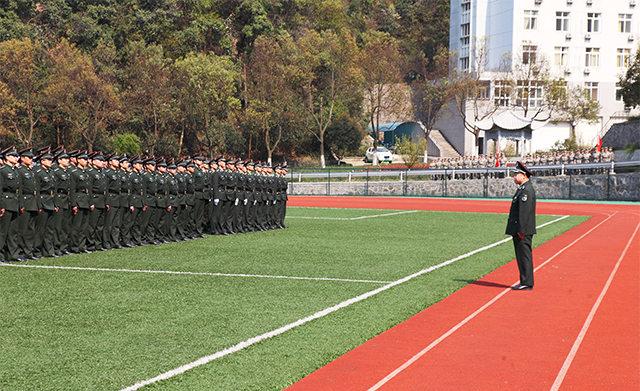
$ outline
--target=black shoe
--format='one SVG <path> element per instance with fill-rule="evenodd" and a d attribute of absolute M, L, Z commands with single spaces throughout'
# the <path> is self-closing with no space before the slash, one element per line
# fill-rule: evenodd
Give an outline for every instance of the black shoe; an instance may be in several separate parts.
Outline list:
<path fill-rule="evenodd" d="M 125 245 L 127 246 L 125 247 L 132 248 L 138 247 L 136 245 L 132 243 L 129 243 Z"/>
<path fill-rule="evenodd" d="M 157 245 L 161 244 L 161 242 L 157 240 L 156 240 L 152 242 L 152 244 Z"/>
<path fill-rule="evenodd" d="M 17 261 L 20 262 L 26 262 L 29 260 L 26 258 L 18 258 Z"/>
<path fill-rule="evenodd" d="M 151 244 L 144 242 L 139 245 L 143 246 L 148 246 Z"/>
<path fill-rule="evenodd" d="M 50 257 L 57 258 L 58 258 L 61 256 L 57 254 L 53 254 L 51 255 L 50 256 Z"/>
<path fill-rule="evenodd" d="M 522 285 L 518 285 L 511 287 L 511 289 L 516 290 L 532 290 L 533 288 L 532 286 Z"/>

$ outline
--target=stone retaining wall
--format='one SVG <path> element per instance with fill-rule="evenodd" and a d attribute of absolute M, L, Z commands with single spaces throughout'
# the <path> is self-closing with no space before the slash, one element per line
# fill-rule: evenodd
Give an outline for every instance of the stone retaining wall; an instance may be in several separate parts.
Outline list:
<path fill-rule="evenodd" d="M 297 182 L 289 183 L 289 195 L 337 195 L 360 196 L 410 196 L 443 197 L 504 198 L 511 198 L 515 192 L 515 185 L 512 178 L 491 178 L 487 179 L 434 180 L 416 181 L 344 182 Z M 592 175 L 580 175 L 545 177 L 533 177 L 532 182 L 539 199 L 607 200 L 618 201 L 640 201 L 640 172 L 629 173 Z"/>

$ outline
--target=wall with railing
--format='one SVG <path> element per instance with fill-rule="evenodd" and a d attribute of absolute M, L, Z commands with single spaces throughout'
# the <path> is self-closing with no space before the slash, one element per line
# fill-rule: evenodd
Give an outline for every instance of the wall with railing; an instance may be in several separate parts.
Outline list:
<path fill-rule="evenodd" d="M 416 170 L 398 170 L 366 169 L 349 171 L 332 169 L 303 169 L 290 171 L 287 177 L 289 184 L 289 195 L 323 195 L 384 196 L 453 197 L 490 198 L 511 198 L 515 191 L 512 175 L 512 167 L 500 168 L 445 170 L 422 169 Z M 531 178 L 539 199 L 592 200 L 629 201 L 640 201 L 640 161 L 539 166 L 529 168 L 536 174 Z"/>

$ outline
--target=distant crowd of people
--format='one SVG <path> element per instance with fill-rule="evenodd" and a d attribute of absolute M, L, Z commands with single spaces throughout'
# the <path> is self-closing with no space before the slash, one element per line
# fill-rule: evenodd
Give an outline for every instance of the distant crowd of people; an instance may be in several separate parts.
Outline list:
<path fill-rule="evenodd" d="M 521 160 L 524 165 L 528 167 L 551 165 L 561 165 L 591 163 L 600 163 L 613 161 L 614 157 L 613 150 L 609 147 L 603 147 L 601 151 L 585 149 L 573 151 L 558 152 L 541 154 L 531 154 L 524 156 Z M 508 160 L 504 153 L 498 154 L 490 154 L 486 155 L 443 158 L 437 159 L 430 163 L 429 169 L 443 170 L 481 169 L 486 168 L 503 167 L 507 166 Z M 467 173 L 456 175 L 456 178 L 469 179 L 477 179 L 482 177 L 483 173 L 476 173 L 468 174 Z M 560 168 L 550 170 L 536 170 L 536 175 L 557 175 L 561 172 Z M 607 169 L 583 169 L 576 173 L 596 173 L 603 172 Z M 488 174 L 492 177 L 497 177 L 501 174 L 496 172 Z M 436 175 L 436 179 L 442 179 L 443 175 Z M 447 176 L 451 179 L 451 174 Z"/>
<path fill-rule="evenodd" d="M 73 254 L 190 240 L 204 237 L 204 231 L 216 235 L 224 235 L 284 228 L 287 198 L 286 163 L 272 168 L 270 164 L 223 157 L 209 160 L 199 154 L 177 160 L 151 156 L 92 153 L 46 148 L 35 153 L 31 148 L 18 152 L 14 146 L 0 152 L 0 262 L 20 261 Z"/>

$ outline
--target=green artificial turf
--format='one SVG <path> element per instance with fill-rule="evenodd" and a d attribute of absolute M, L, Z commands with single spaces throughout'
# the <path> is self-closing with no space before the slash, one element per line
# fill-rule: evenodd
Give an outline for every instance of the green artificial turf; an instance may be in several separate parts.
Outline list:
<path fill-rule="evenodd" d="M 150 273 L 115 271 L 0 267 L 0 390 L 119 390 L 293 322 L 424 269 L 505 238 L 506 215 L 500 214 L 351 209 L 287 208 L 287 229 L 230 236 L 214 236 L 194 241 L 45 259 L 30 264 L 70 267 L 241 274 L 245 276 Z M 334 359 L 513 259 L 513 245 L 509 242 L 411 280 L 335 312 L 164 381 L 142 388 L 152 390 L 280 390 Z M 587 217 L 573 216 L 540 229 L 534 240 L 534 247 L 585 221 Z M 263 278 L 245 275 L 310 277 L 369 281 L 349 281 Z M 552 220 L 558 216 L 537 216 L 538 225 Z"/>

